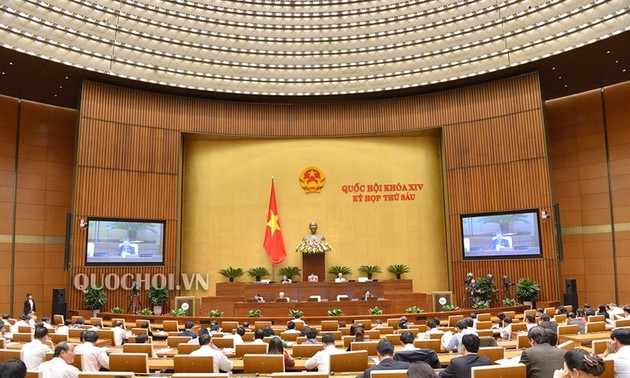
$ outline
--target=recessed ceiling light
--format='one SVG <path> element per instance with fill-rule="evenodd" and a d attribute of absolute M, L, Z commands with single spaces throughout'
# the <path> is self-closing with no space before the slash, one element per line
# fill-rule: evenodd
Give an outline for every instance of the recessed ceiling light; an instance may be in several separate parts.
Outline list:
<path fill-rule="evenodd" d="M 70 78 L 67 76 L 64 78 L 67 80 Z"/>

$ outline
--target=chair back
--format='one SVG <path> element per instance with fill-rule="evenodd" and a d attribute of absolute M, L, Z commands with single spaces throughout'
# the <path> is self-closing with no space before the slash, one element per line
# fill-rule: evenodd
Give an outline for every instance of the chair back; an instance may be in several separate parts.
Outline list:
<path fill-rule="evenodd" d="M 515 311 L 505 311 L 503 312 L 505 316 L 511 318 L 513 320 L 515 320 L 516 316 L 515 315 Z"/>
<path fill-rule="evenodd" d="M 476 334 L 480 337 L 494 337 L 494 331 L 491 329 L 486 329 L 482 330 L 478 330 Z"/>
<path fill-rule="evenodd" d="M 400 345 L 401 345 L 400 336 L 400 334 L 387 334 L 383 337 L 387 340 L 391 341 L 395 346 Z"/>
<path fill-rule="evenodd" d="M 481 314 L 477 314 L 477 320 L 480 321 L 491 321 L 491 313 L 479 313 Z"/>
<path fill-rule="evenodd" d="M 30 333 L 14 333 L 13 336 L 12 341 L 15 342 L 28 343 L 32 341 L 33 339 L 33 334 L 29 332 Z"/>
<path fill-rule="evenodd" d="M 79 372 L 79 378 L 112 378 L 119 377 L 130 378 L 134 378 L 135 374 L 132 372 L 122 372 L 118 371 L 114 372 L 110 371 L 100 371 L 98 372 Z"/>
<path fill-rule="evenodd" d="M 314 354 L 323 349 L 323 344 L 294 344 L 292 348 L 292 353 L 291 353 L 294 358 L 301 357 L 312 357 Z"/>
<path fill-rule="evenodd" d="M 505 350 L 504 348 L 500 346 L 495 346 L 497 347 L 480 347 L 477 354 L 481 356 L 484 356 L 489 358 L 493 363 L 497 361 L 498 360 L 503 359 L 505 354 Z"/>
<path fill-rule="evenodd" d="M 573 350 L 575 347 L 575 343 L 571 340 L 569 340 L 557 345 L 557 348 L 562 349 L 568 351 Z"/>
<path fill-rule="evenodd" d="M 89 321 L 91 325 L 96 325 L 94 324 L 101 323 L 99 324 L 103 325 L 103 318 L 99 317 L 90 317 Z"/>
<path fill-rule="evenodd" d="M 434 350 L 437 353 L 441 353 L 441 340 L 437 339 L 430 339 L 428 340 L 415 340 L 414 342 L 414 346 L 418 348 L 425 348 Z"/>
<path fill-rule="evenodd" d="M 146 319 L 136 319 L 135 322 L 135 327 L 138 328 L 142 328 L 143 324 L 146 323 L 151 323 L 150 320 Z M 151 327 L 151 325 L 148 326 Z"/>
<path fill-rule="evenodd" d="M 393 328 L 395 331 L 398 327 L 399 319 L 397 318 L 388 318 L 387 321 L 387 326 L 389 326 Z"/>
<path fill-rule="evenodd" d="M 162 323 L 162 327 L 164 332 L 179 332 L 179 325 L 177 320 L 163 320 Z"/>
<path fill-rule="evenodd" d="M 573 312 L 573 305 L 564 305 L 565 309 L 566 309 L 567 313 L 572 312 Z"/>
<path fill-rule="evenodd" d="M 135 327 L 131 329 L 132 334 L 135 335 L 144 334 L 148 335 L 148 329 L 146 328 L 139 327 Z"/>
<path fill-rule="evenodd" d="M 276 372 L 285 372 L 284 361 L 284 354 L 245 354 L 243 357 L 244 374 L 270 374 Z"/>
<path fill-rule="evenodd" d="M 476 329 L 478 330 L 482 330 L 491 329 L 493 323 L 490 321 L 478 321 L 476 325 Z"/>
<path fill-rule="evenodd" d="M 25 378 L 42 378 L 42 372 L 40 371 L 31 370 L 27 370 L 27 372 Z"/>
<path fill-rule="evenodd" d="M 235 345 L 235 357 L 242 357 L 246 354 L 266 354 L 268 345 L 265 343 L 246 343 L 244 344 L 239 344 Z"/>
<path fill-rule="evenodd" d="M 462 315 L 451 315 L 449 316 L 448 317 L 448 324 L 447 322 L 448 327 L 455 327 L 457 322 L 458 321 L 463 319 L 465 317 Z"/>
<path fill-rule="evenodd" d="M 536 309 L 529 309 L 524 311 L 524 317 L 528 315 L 534 315 L 532 316 L 536 317 L 538 313 Z"/>
<path fill-rule="evenodd" d="M 565 314 L 556 314 L 554 318 L 553 318 L 555 322 L 559 324 L 565 322 L 567 318 L 567 315 Z"/>
<path fill-rule="evenodd" d="M 526 332 L 527 330 L 527 325 L 523 322 L 519 322 L 521 323 L 512 323 L 512 332 Z"/>
<path fill-rule="evenodd" d="M 608 346 L 608 344 L 610 340 L 609 339 L 605 339 L 603 340 L 593 340 L 591 343 L 591 349 L 593 353 L 599 355 L 599 354 L 603 354 L 606 350 Z"/>
<path fill-rule="evenodd" d="M 259 329 L 264 328 L 268 326 L 272 326 L 272 322 L 270 321 L 255 321 L 254 323 L 254 327 L 255 329 Z"/>
<path fill-rule="evenodd" d="M 123 371 L 128 372 L 130 371 L 139 374 L 149 374 L 148 363 L 148 355 L 144 353 L 113 353 L 109 355 L 110 368 L 109 366 L 110 371 Z"/>
<path fill-rule="evenodd" d="M 605 316 L 603 315 L 592 315 L 587 317 L 587 322 L 604 322 L 605 320 Z"/>
<path fill-rule="evenodd" d="M 108 339 L 112 341 L 112 344 L 110 345 L 114 346 L 115 345 L 114 338 L 114 331 L 110 329 L 108 329 L 110 330 L 102 329 L 98 331 L 99 340 L 100 339 Z"/>
<path fill-rule="evenodd" d="M 481 336 L 479 337 L 480 341 L 480 347 L 494 347 L 498 346 L 497 340 L 492 336 Z"/>
<path fill-rule="evenodd" d="M 353 322 L 353 324 L 357 325 L 359 324 L 363 324 L 364 330 L 370 330 L 372 326 L 371 320 L 369 319 L 355 319 Z"/>
<path fill-rule="evenodd" d="M 543 312 L 551 318 L 553 318 L 555 316 L 556 312 L 556 308 L 554 307 L 547 307 L 546 309 L 545 307 Z"/>
<path fill-rule="evenodd" d="M 352 351 L 362 350 L 366 350 L 367 351 L 369 356 L 376 356 L 377 354 L 376 349 L 377 341 L 354 341 L 350 343 L 350 346 Z"/>
<path fill-rule="evenodd" d="M 182 355 L 178 354 L 173 357 L 174 363 L 174 371 L 177 373 L 213 373 L 214 369 L 213 356 L 198 356 Z"/>
<path fill-rule="evenodd" d="M 129 335 L 128 342 L 131 343 L 136 343 L 137 341 L 137 336 L 135 335 L 131 335 L 130 337 Z M 147 343 L 152 344 L 153 342 L 153 337 L 151 336 L 149 336 L 146 342 Z"/>
<path fill-rule="evenodd" d="M 626 327 L 630 326 L 630 319 L 619 319 L 615 321 L 615 327 Z"/>
<path fill-rule="evenodd" d="M 0 349 L 0 362 L 1 362 L 8 359 L 16 359 L 21 360 L 22 358 L 22 351 L 20 350 L 4 349 Z"/>
<path fill-rule="evenodd" d="M 246 342 L 252 342 L 254 340 L 254 336 L 255 336 L 254 332 L 246 332 L 242 337 L 243 341 Z"/>
<path fill-rule="evenodd" d="M 212 343 L 218 348 L 222 348 L 220 349 L 227 348 L 234 348 L 234 339 L 230 337 L 220 337 L 218 338 L 212 337 Z"/>
<path fill-rule="evenodd" d="M 191 336 L 171 336 L 167 337 L 167 346 L 171 348 L 175 348 L 181 343 L 185 343 L 189 342 L 192 338 Z"/>
<path fill-rule="evenodd" d="M 187 355 L 196 350 L 200 348 L 200 345 L 196 343 L 194 344 L 185 343 L 181 343 L 177 345 L 177 353 L 180 355 Z"/>
<path fill-rule="evenodd" d="M 80 338 L 81 333 L 85 330 L 84 329 L 80 329 L 70 328 L 68 331 L 68 337 L 71 338 Z M 101 333 L 99 331 L 99 338 Z"/>
<path fill-rule="evenodd" d="M 32 334 L 34 330 L 33 329 L 32 327 L 28 326 L 18 326 L 18 332 L 21 333 L 30 333 Z"/>
<path fill-rule="evenodd" d="M 516 349 L 523 349 L 528 348 L 532 345 L 529 344 L 529 339 L 527 334 L 518 334 L 517 337 L 517 342 Z"/>
<path fill-rule="evenodd" d="M 170 378 L 229 378 L 230 374 L 228 373 L 175 373 L 170 376 Z"/>
<path fill-rule="evenodd" d="M 605 366 L 606 364 L 605 370 L 603 374 L 598 377 L 601 378 L 612 378 L 615 376 L 614 371 L 614 360 L 610 359 L 612 360 L 605 360 Z"/>
<path fill-rule="evenodd" d="M 375 370 L 371 372 L 371 378 L 407 378 L 407 370 L 405 369 L 397 369 L 395 370 Z"/>
<path fill-rule="evenodd" d="M 526 378 L 526 366 L 520 363 L 514 366 L 504 365 L 476 366 L 471 368 L 471 378 Z"/>
<path fill-rule="evenodd" d="M 443 338 L 444 333 L 434 332 L 436 333 L 430 333 L 429 335 L 429 339 L 433 340 L 438 339 L 436 340 L 441 340 L 442 336 Z"/>
<path fill-rule="evenodd" d="M 149 343 L 127 343 L 122 346 L 123 353 L 144 353 L 151 357 L 153 356 L 153 345 Z"/>
<path fill-rule="evenodd" d="M 126 322 L 124 318 L 112 318 L 111 321 L 112 328 L 117 322 L 120 322 L 123 326 L 124 329 L 126 329 Z"/>
<path fill-rule="evenodd" d="M 557 328 L 558 332 L 558 336 L 567 335 L 578 334 L 579 332 L 579 328 L 577 324 L 573 324 L 569 325 L 559 325 Z"/>
<path fill-rule="evenodd" d="M 59 314 L 55 314 L 54 316 L 53 314 L 53 324 L 59 326 L 59 325 L 63 325 L 65 320 L 63 315 Z"/>
<path fill-rule="evenodd" d="M 330 355 L 330 372 L 340 373 L 343 372 L 363 372 L 368 366 L 368 350 L 359 350 L 355 351 L 333 354 Z"/>
<path fill-rule="evenodd" d="M 329 378 L 329 375 L 325 373 L 311 372 L 287 372 L 283 373 L 273 373 L 271 374 L 271 378 Z"/>
<path fill-rule="evenodd" d="M 285 331 L 280 333 L 280 337 L 282 340 L 289 341 L 296 341 L 297 337 L 301 335 L 300 334 L 299 332 L 289 332 Z"/>
<path fill-rule="evenodd" d="M 329 332 L 324 332 L 331 334 L 334 338 L 336 340 L 342 340 L 342 336 L 343 336 L 341 331 L 327 331 Z M 318 339 L 321 338 L 321 337 L 324 333 L 321 333 L 321 335 L 318 335 Z"/>
<path fill-rule="evenodd" d="M 371 340 L 376 340 L 380 339 L 380 335 L 381 335 L 380 331 L 377 329 L 370 329 L 372 330 L 368 330 L 364 331 L 364 335 L 365 337 L 370 339 Z"/>
<path fill-rule="evenodd" d="M 598 332 L 602 332 L 606 330 L 606 324 L 603 320 L 602 322 L 587 322 L 585 326 L 585 333 Z"/>
<path fill-rule="evenodd" d="M 48 335 L 54 344 L 56 344 L 63 341 L 68 341 L 68 335 L 66 334 L 60 334 L 52 333 L 48 333 Z"/>
<path fill-rule="evenodd" d="M 223 331 L 224 332 L 228 333 L 232 333 L 232 331 L 237 329 L 239 326 L 238 322 L 236 321 L 223 321 L 221 324 L 221 328 Z"/>
<path fill-rule="evenodd" d="M 81 371 L 83 370 L 84 366 L 83 359 L 83 355 L 79 353 L 76 353 L 75 356 L 72 366 L 74 366 Z M 49 361 L 53 358 L 54 354 L 53 352 L 48 352 L 44 354 L 45 361 Z"/>

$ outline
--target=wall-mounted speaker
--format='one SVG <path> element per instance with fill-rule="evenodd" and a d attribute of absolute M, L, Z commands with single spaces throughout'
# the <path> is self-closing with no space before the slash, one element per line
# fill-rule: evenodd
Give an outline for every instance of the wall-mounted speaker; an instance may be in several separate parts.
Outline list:
<path fill-rule="evenodd" d="M 196 316 L 196 296 L 175 296 L 175 309 L 182 309 L 186 311 L 186 316 Z"/>
<path fill-rule="evenodd" d="M 443 306 L 449 304 L 453 305 L 453 296 L 451 291 L 432 291 L 432 297 L 433 311 L 442 311 Z"/>
<path fill-rule="evenodd" d="M 65 288 L 53 288 L 52 291 L 52 303 L 55 304 L 65 303 Z"/>
<path fill-rule="evenodd" d="M 570 278 L 565 280 L 566 292 L 568 294 L 577 294 L 577 292 L 576 279 L 572 279 Z"/>

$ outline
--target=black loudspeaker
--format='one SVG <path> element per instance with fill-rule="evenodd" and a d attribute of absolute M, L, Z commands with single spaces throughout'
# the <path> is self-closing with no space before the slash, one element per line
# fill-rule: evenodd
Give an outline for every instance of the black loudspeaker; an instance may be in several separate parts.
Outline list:
<path fill-rule="evenodd" d="M 565 281 L 566 289 L 566 293 L 569 294 L 577 294 L 577 292 L 576 279 L 566 279 Z"/>
<path fill-rule="evenodd" d="M 577 293 L 570 294 L 566 293 L 568 294 L 564 294 L 563 298 L 564 300 L 564 305 L 572 305 L 574 309 L 579 308 L 578 295 Z"/>
<path fill-rule="evenodd" d="M 65 319 L 66 315 L 66 303 L 53 303 L 52 306 L 52 314 L 55 315 L 63 315 Z"/>
<path fill-rule="evenodd" d="M 66 302 L 65 299 L 65 288 L 53 288 L 53 294 L 52 301 L 53 305 L 56 304 L 63 304 Z"/>

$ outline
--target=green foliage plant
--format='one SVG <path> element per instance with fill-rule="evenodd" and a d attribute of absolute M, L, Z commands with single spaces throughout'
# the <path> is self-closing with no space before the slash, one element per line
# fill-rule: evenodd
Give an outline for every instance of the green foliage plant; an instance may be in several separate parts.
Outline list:
<path fill-rule="evenodd" d="M 280 276 L 285 276 L 285 275 L 290 279 L 295 276 L 301 276 L 301 270 L 299 267 L 295 266 L 288 266 L 280 268 L 278 272 Z"/>
<path fill-rule="evenodd" d="M 394 265 L 390 265 L 387 267 L 387 271 L 395 275 L 397 279 L 401 279 L 402 274 L 409 273 L 410 269 L 407 265 L 403 264 L 392 264 Z"/>
<path fill-rule="evenodd" d="M 225 277 L 229 279 L 229 282 L 234 282 L 235 279 L 245 274 L 242 268 L 234 268 L 230 266 L 230 267 L 224 269 L 220 269 L 218 273 Z"/>
<path fill-rule="evenodd" d="M 368 279 L 372 279 L 373 275 L 374 274 L 378 273 L 382 273 L 382 271 L 380 267 L 376 265 L 372 266 L 368 265 L 363 265 L 358 268 L 358 272 L 366 273 Z"/>
<path fill-rule="evenodd" d="M 271 274 L 267 268 L 265 267 L 253 267 L 255 268 L 250 268 L 247 272 L 247 274 L 251 277 L 255 277 L 256 281 L 260 281 L 262 277 L 267 276 Z"/>

